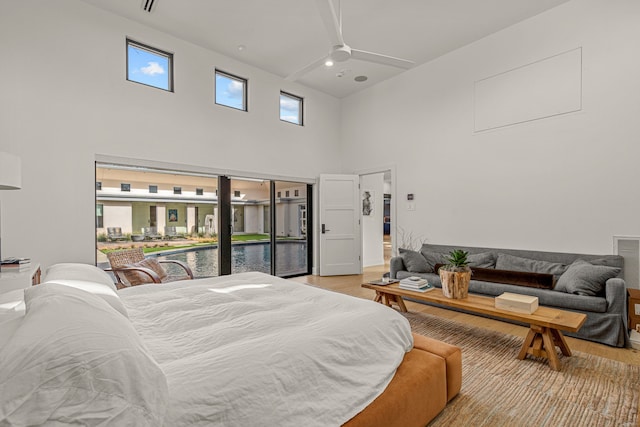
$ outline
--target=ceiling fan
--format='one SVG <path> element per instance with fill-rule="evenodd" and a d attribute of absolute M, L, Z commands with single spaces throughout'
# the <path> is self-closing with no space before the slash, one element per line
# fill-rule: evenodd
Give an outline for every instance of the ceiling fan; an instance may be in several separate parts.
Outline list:
<path fill-rule="evenodd" d="M 376 53 L 369 52 L 352 48 L 345 43 L 342 34 L 341 10 L 337 16 L 332 0 L 316 0 L 317 7 L 332 44 L 332 49 L 328 54 L 286 77 L 286 80 L 294 81 L 319 66 L 324 64 L 328 65 L 326 61 L 338 62 L 342 62 L 351 58 L 364 61 L 397 67 L 397 68 L 408 69 L 414 65 L 413 61 L 403 59 Z"/>

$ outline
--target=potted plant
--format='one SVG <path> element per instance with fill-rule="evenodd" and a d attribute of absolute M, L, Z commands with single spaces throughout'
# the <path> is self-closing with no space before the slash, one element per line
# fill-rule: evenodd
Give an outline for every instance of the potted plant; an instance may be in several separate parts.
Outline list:
<path fill-rule="evenodd" d="M 467 298 L 468 294 L 468 289 L 471 276 L 471 270 L 467 261 L 468 252 L 458 249 L 450 252 L 446 259 L 447 264 L 439 268 L 439 274 L 441 281 L 443 295 L 448 298 L 457 299 Z"/>

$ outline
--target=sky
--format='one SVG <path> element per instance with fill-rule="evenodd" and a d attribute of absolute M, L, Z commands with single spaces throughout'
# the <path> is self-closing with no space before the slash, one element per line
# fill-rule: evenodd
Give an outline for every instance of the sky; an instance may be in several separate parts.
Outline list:
<path fill-rule="evenodd" d="M 280 116 L 281 120 L 282 120 L 296 124 L 301 124 L 299 116 L 300 101 L 296 99 L 289 97 L 281 95 L 280 98 Z"/>
<path fill-rule="evenodd" d="M 244 86 L 242 82 L 220 74 L 216 74 L 216 91 L 215 95 L 216 99 L 215 103 L 243 110 L 245 110 L 244 101 Z"/>
<path fill-rule="evenodd" d="M 155 54 L 143 49 L 128 45 L 128 79 L 140 83 L 160 88 L 165 90 L 169 90 L 169 58 L 165 56 Z"/>

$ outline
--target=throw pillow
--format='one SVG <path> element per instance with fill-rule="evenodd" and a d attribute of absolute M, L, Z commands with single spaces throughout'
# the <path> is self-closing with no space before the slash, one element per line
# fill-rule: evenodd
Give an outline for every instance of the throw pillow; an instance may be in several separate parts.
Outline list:
<path fill-rule="evenodd" d="M 407 270 L 407 271 L 415 273 L 423 273 L 427 272 L 432 271 L 427 263 L 426 259 L 418 252 L 410 250 L 404 249 L 399 249 L 400 255 Z"/>
<path fill-rule="evenodd" d="M 160 279 L 162 281 L 167 278 L 167 274 L 156 258 L 146 258 L 145 259 L 133 264 L 127 265 L 127 267 L 141 267 L 149 269 L 156 273 Z M 154 283 L 150 276 L 143 272 L 133 270 L 135 271 L 125 271 L 124 275 L 130 286 L 133 286 L 148 283 Z"/>
<path fill-rule="evenodd" d="M 469 266 L 473 267 L 488 268 L 494 268 L 496 264 L 496 257 L 495 253 L 491 252 L 483 252 L 481 253 L 468 255 L 467 259 L 469 263 Z"/>
<path fill-rule="evenodd" d="M 577 260 L 570 265 L 565 273 L 559 277 L 555 290 L 580 295 L 591 296 L 595 296 L 599 294 L 603 291 L 605 284 L 608 279 L 616 277 L 621 272 L 620 268 L 597 265 L 595 265 L 583 260 Z"/>
<path fill-rule="evenodd" d="M 420 252 L 427 262 L 429 267 L 428 272 L 437 272 L 435 269 L 436 264 L 441 264 L 446 263 L 445 254 L 442 253 L 429 251 L 425 250 L 421 250 Z"/>
<path fill-rule="evenodd" d="M 561 263 L 557 263 L 539 260 L 524 258 L 502 253 L 499 253 L 497 257 L 495 269 L 518 271 L 552 274 L 558 276 L 564 273 L 567 269 L 567 265 Z"/>

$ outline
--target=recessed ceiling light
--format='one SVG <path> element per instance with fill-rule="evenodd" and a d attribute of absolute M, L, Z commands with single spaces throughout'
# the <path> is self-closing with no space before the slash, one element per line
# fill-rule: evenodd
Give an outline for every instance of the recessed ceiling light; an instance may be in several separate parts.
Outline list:
<path fill-rule="evenodd" d="M 369 79 L 368 78 L 368 77 L 363 75 L 359 75 L 361 76 L 357 76 L 353 79 L 357 82 L 364 82 Z"/>
<path fill-rule="evenodd" d="M 242 51 L 245 50 L 246 46 L 241 44 L 242 45 L 238 45 L 237 47 L 238 51 Z"/>
<path fill-rule="evenodd" d="M 334 63 L 331 59 L 327 59 L 324 64 L 327 67 L 331 67 L 335 64 Z"/>

